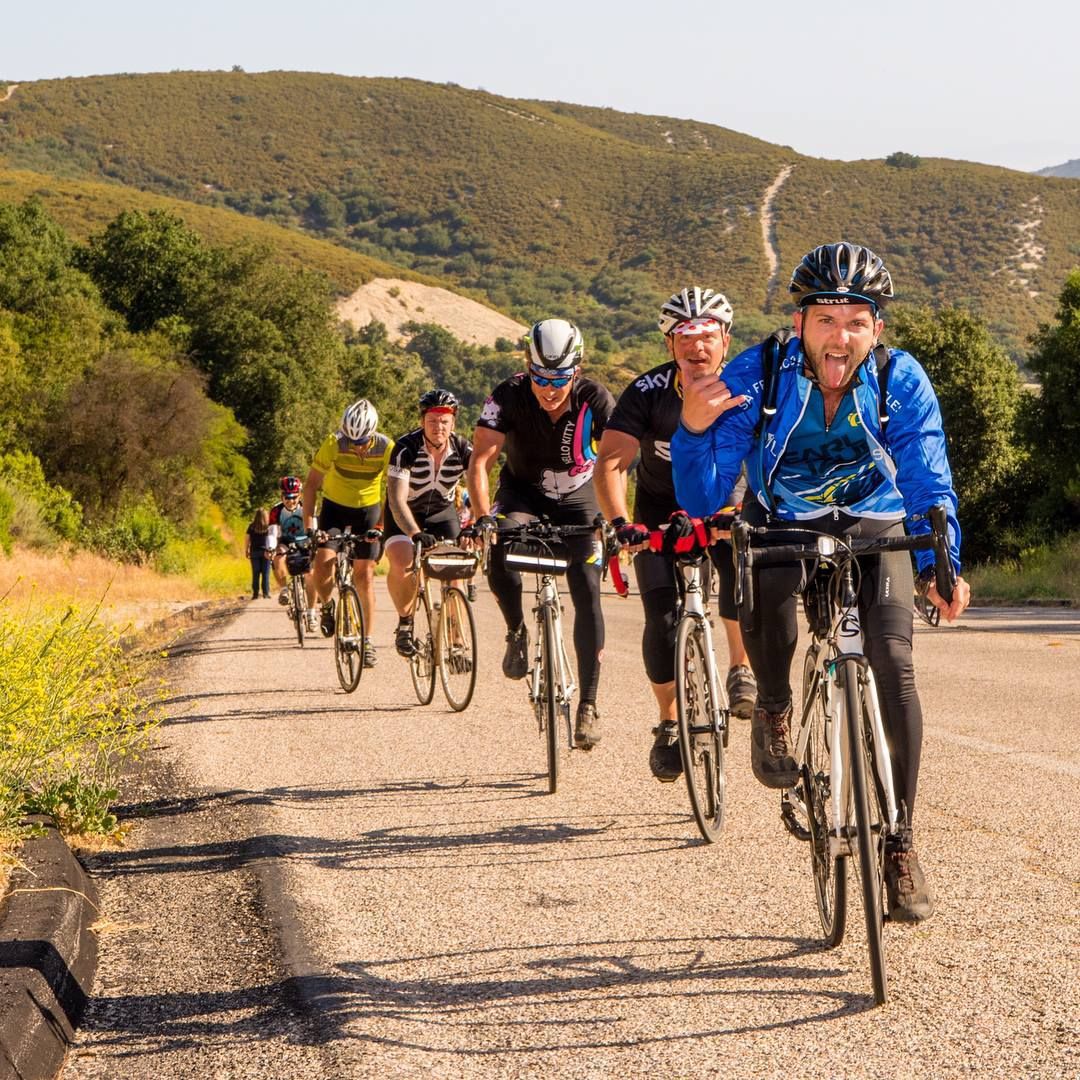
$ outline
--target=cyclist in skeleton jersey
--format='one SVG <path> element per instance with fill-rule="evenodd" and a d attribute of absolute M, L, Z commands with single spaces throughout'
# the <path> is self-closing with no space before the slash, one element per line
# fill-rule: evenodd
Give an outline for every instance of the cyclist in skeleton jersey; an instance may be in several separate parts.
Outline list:
<path fill-rule="evenodd" d="M 388 471 L 384 540 L 389 567 L 387 585 L 399 616 L 395 645 L 399 654 L 407 658 L 414 653 L 413 616 L 416 600 L 416 580 L 411 571 L 414 543 L 418 542 L 426 549 L 440 540 L 455 540 L 462 529 L 454 496 L 471 459 L 472 449 L 470 442 L 453 431 L 459 402 L 451 391 L 436 388 L 423 394 L 419 400 L 422 426 L 398 438 L 391 456 Z"/>
<path fill-rule="evenodd" d="M 671 360 L 634 380 L 621 394 L 600 443 L 596 477 L 597 492 L 603 511 L 615 527 L 621 544 L 633 549 L 648 540 L 648 530 L 660 527 L 679 509 L 672 473 L 670 440 L 679 425 L 684 383 L 722 368 L 729 344 L 733 310 L 724 294 L 694 285 L 672 295 L 661 307 L 658 320 Z M 662 781 L 674 781 L 683 771 L 677 733 L 674 664 L 677 596 L 676 573 L 671 554 L 638 549 L 633 562 L 645 615 L 642 648 L 645 669 L 659 708 L 659 722 L 648 760 L 653 774 Z M 734 602 L 731 546 L 722 542 L 709 549 L 720 578 L 719 607 L 728 644 L 730 666 L 726 682 L 734 713 L 745 720 L 750 717 L 756 697 L 756 685 L 741 637 Z M 627 523 L 627 474 L 638 456 L 634 523 Z M 726 502 L 738 502 L 746 485 L 741 480 Z"/>
<path fill-rule="evenodd" d="M 561 318 L 538 321 L 527 338 L 529 369 L 500 383 L 487 399 L 477 425 L 468 477 L 471 504 L 478 528 L 496 527 L 499 520 L 511 525 L 543 517 L 559 525 L 588 525 L 595 519 L 598 509 L 592 481 L 597 442 L 615 405 L 611 394 L 601 385 L 580 375 L 583 346 L 579 329 Z M 590 535 L 565 540 L 570 559 L 566 580 L 575 610 L 573 637 L 578 662 L 581 697 L 576 716 L 575 745 L 588 750 L 600 740 L 596 701 L 605 635 L 599 588 L 604 557 L 601 543 Z M 521 575 L 506 568 L 502 545 L 493 550 L 488 579 L 509 631 L 502 669 L 507 677 L 518 680 L 528 673 L 528 633 L 523 616 Z M 502 450 L 506 455 L 495 497 L 491 499 L 488 474 Z"/>

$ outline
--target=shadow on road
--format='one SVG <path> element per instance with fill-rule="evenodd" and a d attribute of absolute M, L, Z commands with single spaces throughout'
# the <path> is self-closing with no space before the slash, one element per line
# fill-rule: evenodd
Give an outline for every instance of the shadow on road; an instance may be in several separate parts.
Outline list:
<path fill-rule="evenodd" d="M 338 966 L 338 975 L 297 977 L 243 991 L 103 996 L 94 1001 L 83 1023 L 98 1047 L 118 1045 L 135 1035 L 153 1035 L 154 1054 L 177 1053 L 212 1038 L 265 1038 L 279 1034 L 325 1046 L 343 1041 L 472 1058 L 636 1046 L 728 1037 L 825 1022 L 873 1008 L 872 997 L 825 985 L 849 974 L 847 968 L 821 963 L 827 956 L 817 942 L 798 937 L 715 935 L 698 939 L 666 938 L 544 944 L 429 954 L 388 961 L 358 961 Z M 670 1018 L 686 1014 L 676 1003 L 682 997 L 718 999 L 709 1016 L 724 1017 L 723 997 L 763 1002 L 753 1013 L 769 1017 L 759 1023 L 674 1026 Z M 656 1024 L 656 1035 L 645 1034 L 637 1023 L 624 1024 L 628 1014 L 652 1002 L 666 1022 Z M 297 1025 L 296 1005 L 307 1011 L 311 1024 Z M 507 1038 L 492 1037 L 491 1030 L 505 1029 Z"/>

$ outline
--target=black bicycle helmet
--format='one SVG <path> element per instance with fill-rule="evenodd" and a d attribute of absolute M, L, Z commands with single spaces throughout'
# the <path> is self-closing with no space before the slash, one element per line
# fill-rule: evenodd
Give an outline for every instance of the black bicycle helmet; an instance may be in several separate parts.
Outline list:
<path fill-rule="evenodd" d="M 448 409 L 456 413 L 459 406 L 459 401 L 453 393 L 445 389 L 435 388 L 424 393 L 419 400 L 419 410 L 422 415 L 433 409 Z"/>
<path fill-rule="evenodd" d="M 893 297 L 892 279 L 881 258 L 868 248 L 848 242 L 838 242 L 819 246 L 805 256 L 793 272 L 789 290 L 800 307 L 810 304 L 865 302 L 877 308 Z"/>

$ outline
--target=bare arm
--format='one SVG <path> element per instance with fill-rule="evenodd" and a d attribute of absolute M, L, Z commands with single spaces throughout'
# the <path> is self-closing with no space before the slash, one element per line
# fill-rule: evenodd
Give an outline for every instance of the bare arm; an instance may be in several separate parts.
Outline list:
<path fill-rule="evenodd" d="M 609 429 L 604 431 L 599 445 L 597 465 L 594 474 L 595 488 L 601 510 L 607 520 L 611 521 L 618 518 L 629 519 L 626 495 L 628 470 L 640 448 L 639 440 L 624 432 Z"/>
<path fill-rule="evenodd" d="M 474 519 L 491 514 L 491 503 L 489 481 L 489 474 L 503 448 L 506 437 L 504 433 L 494 431 L 488 428 L 476 427 L 473 439 L 473 449 L 467 475 L 467 484 Z"/>
<path fill-rule="evenodd" d="M 312 529 L 317 494 L 322 488 L 324 473 L 312 467 L 303 488 L 303 517 L 305 526 L 308 530 Z"/>
<path fill-rule="evenodd" d="M 387 490 L 387 499 L 392 515 L 405 536 L 411 537 L 420 530 L 418 525 L 408 506 L 408 497 L 410 485 L 408 476 L 401 477 L 388 475 L 386 480 Z"/>

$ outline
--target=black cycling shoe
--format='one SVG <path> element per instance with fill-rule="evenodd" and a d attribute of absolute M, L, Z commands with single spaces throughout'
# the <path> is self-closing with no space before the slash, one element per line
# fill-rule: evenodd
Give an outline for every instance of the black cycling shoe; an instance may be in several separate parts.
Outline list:
<path fill-rule="evenodd" d="M 577 710 L 574 737 L 574 744 L 577 749 L 590 750 L 601 741 L 599 726 L 599 716 L 594 703 L 583 702 L 578 705 Z"/>
<path fill-rule="evenodd" d="M 335 601 L 333 599 L 321 605 L 320 622 L 320 627 L 322 635 L 328 638 L 333 636 L 335 627 L 334 614 L 334 609 Z"/>
<path fill-rule="evenodd" d="M 678 729 L 675 721 L 666 721 L 651 730 L 655 737 L 649 756 L 649 767 L 655 778 L 666 783 L 674 782 L 683 773 L 683 768 L 678 737 Z"/>
<path fill-rule="evenodd" d="M 505 676 L 510 679 L 519 680 L 525 677 L 529 670 L 528 653 L 528 633 L 526 625 L 523 621 L 515 630 L 511 630 L 506 636 L 506 649 L 502 663 L 502 669 Z"/>
<path fill-rule="evenodd" d="M 726 678 L 726 689 L 730 708 L 733 715 L 743 720 L 751 718 L 757 696 L 757 687 L 756 680 L 750 668 L 745 665 L 738 665 L 730 668 Z"/>
<path fill-rule="evenodd" d="M 798 780 L 799 770 L 791 751 L 791 731 L 792 707 L 790 703 L 784 710 L 775 714 L 757 706 L 753 709 L 751 735 L 752 769 L 756 778 L 767 787 L 779 789 L 792 787 Z"/>
<path fill-rule="evenodd" d="M 413 632 L 413 622 L 399 622 L 395 636 L 395 647 L 398 654 L 403 657 L 410 658 L 415 655 L 417 650 Z"/>

